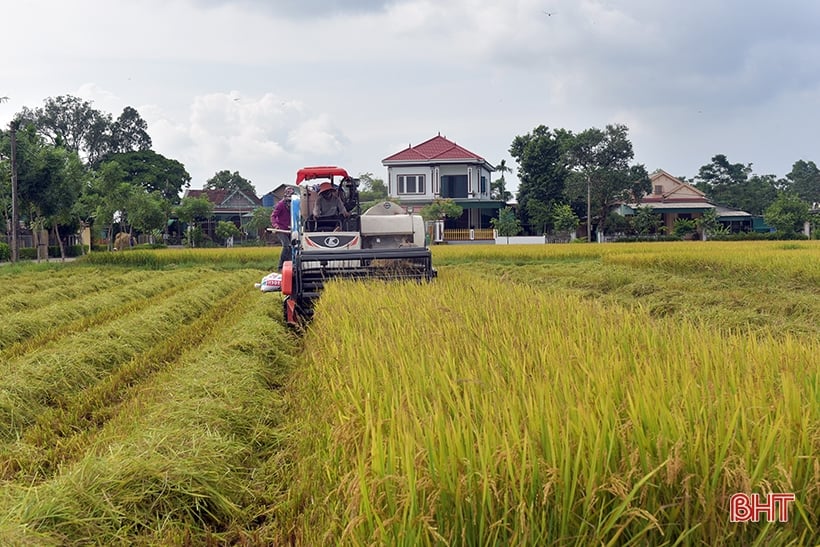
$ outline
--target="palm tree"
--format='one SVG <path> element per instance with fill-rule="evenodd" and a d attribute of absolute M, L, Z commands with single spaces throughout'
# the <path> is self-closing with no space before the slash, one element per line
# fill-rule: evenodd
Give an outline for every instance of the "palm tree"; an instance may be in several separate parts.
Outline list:
<path fill-rule="evenodd" d="M 506 202 L 512 198 L 512 194 L 506 190 L 505 173 L 512 173 L 512 169 L 506 165 L 506 160 L 502 159 L 498 165 L 493 168 L 501 173 L 501 177 L 491 183 L 491 190 L 495 197 Z"/>

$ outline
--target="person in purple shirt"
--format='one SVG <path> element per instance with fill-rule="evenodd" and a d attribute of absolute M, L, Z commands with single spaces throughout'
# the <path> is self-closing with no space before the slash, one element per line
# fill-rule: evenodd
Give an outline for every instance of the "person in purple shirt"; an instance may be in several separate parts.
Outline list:
<path fill-rule="evenodd" d="M 277 271 L 281 273 L 284 262 L 291 260 L 292 255 L 290 230 L 291 226 L 291 198 L 294 191 L 292 187 L 287 187 L 284 192 L 283 198 L 277 203 L 271 215 L 271 223 L 282 246 Z"/>

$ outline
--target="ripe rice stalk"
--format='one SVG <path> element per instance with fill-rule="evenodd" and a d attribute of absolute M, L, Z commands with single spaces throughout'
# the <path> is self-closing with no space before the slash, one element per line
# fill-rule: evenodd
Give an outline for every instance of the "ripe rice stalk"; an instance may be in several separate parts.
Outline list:
<path fill-rule="evenodd" d="M 122 252 L 94 253 L 84 256 L 79 262 L 86 265 L 113 266 L 111 265 L 137 268 L 160 269 L 199 265 L 214 268 L 226 268 L 233 269 L 252 268 L 264 270 L 269 272 L 276 268 L 280 249 L 269 247 L 235 247 L 233 248 L 214 248 L 135 250 Z"/>
<path fill-rule="evenodd" d="M 340 283 L 326 288 L 306 340 L 308 365 L 294 386 L 295 413 L 302 427 L 293 460 L 301 462 L 291 504 L 305 504 L 306 513 L 293 517 L 306 541 L 379 542 L 409 535 L 434 544 L 431 528 L 447 542 L 537 544 L 571 536 L 581 543 L 655 542 L 685 534 L 694 541 L 709 543 L 727 537 L 753 542 L 760 532 L 728 528 L 727 494 L 776 484 L 793 489 L 808 517 L 792 523 L 792 538 L 800 537 L 810 524 L 819 496 L 810 477 L 820 440 L 819 386 L 803 373 L 820 365 L 818 341 L 722 331 L 693 321 L 654 319 L 644 310 L 607 306 L 569 294 L 512 284 L 492 285 L 479 276 L 442 274 L 433 286 Z M 371 302 L 370 313 L 360 313 L 355 302 Z M 686 514 L 689 527 L 683 528 L 679 515 Z"/>

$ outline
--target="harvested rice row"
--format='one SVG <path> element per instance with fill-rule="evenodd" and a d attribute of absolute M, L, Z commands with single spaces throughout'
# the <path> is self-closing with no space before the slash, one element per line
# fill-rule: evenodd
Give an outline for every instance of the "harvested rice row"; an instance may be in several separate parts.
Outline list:
<path fill-rule="evenodd" d="M 247 275 L 248 285 L 243 285 L 213 304 L 211 308 L 191 323 L 183 325 L 170 337 L 131 359 L 102 380 L 73 397 L 62 406 L 48 409 L 38 417 L 35 424 L 24 432 L 22 438 L 8 448 L 0 457 L 0 476 L 9 479 L 13 475 L 15 480 L 30 484 L 42 480 L 68 461 L 81 456 L 100 428 L 119 412 L 121 406 L 141 388 L 140 384 L 158 372 L 174 364 L 187 351 L 195 351 L 196 347 L 223 329 L 223 318 L 229 314 L 241 303 L 248 292 L 248 287 L 253 277 Z"/>
<path fill-rule="evenodd" d="M 0 269 L 0 300 L 7 294 L 24 293 L 43 289 L 53 286 L 54 280 L 60 280 L 74 276 L 70 268 L 66 268 L 64 264 L 51 264 L 45 269 L 33 269 L 19 263 L 15 265 L 7 265 Z"/>
<path fill-rule="evenodd" d="M 38 347 L 67 335 L 135 309 L 131 304 L 144 305 L 152 297 L 162 292 L 178 290 L 195 280 L 200 274 L 192 269 L 167 272 L 134 272 L 138 276 L 121 278 L 116 286 L 98 292 L 84 293 L 70 300 L 59 299 L 46 304 L 39 308 L 12 313 L 5 317 L 3 328 L 0 332 L 0 350 L 5 349 L 11 350 L 10 345 L 22 342 L 21 347 L 0 354 L 6 358 L 18 354 L 26 348 Z"/>
<path fill-rule="evenodd" d="M 4 287 L 0 299 L 0 314 L 35 310 L 59 301 L 69 301 L 105 291 L 113 287 L 137 283 L 151 278 L 150 272 L 114 269 L 109 271 L 87 268 L 79 275 L 74 265 L 60 270 L 39 271 L 15 277 L 9 288 Z"/>
<path fill-rule="evenodd" d="M 806 544 L 813 535 L 820 505 L 820 426 L 819 341 L 788 336 L 779 338 L 733 334 L 682 319 L 652 319 L 644 310 L 613 307 L 569 295 L 508 283 L 502 286 L 462 272 L 456 278 L 446 272 L 431 286 L 342 283 L 327 286 L 305 341 L 307 364 L 294 379 L 293 418 L 300 424 L 291 459 L 297 467 L 285 473 L 296 480 L 280 508 L 293 513 L 278 527 L 292 529 L 303 544 L 385 544 L 399 538 L 405 544 L 550 544 L 563 538 L 570 544 L 657 544 L 683 537 L 693 544 Z M 730 524 L 728 498 L 733 492 L 795 492 L 790 521 L 775 528 Z M 367 314 L 354 303 L 369 302 Z"/>
<path fill-rule="evenodd" d="M 124 363 L 171 336 L 180 326 L 194 320 L 212 306 L 214 302 L 247 280 L 225 275 L 222 271 L 204 273 L 195 284 L 177 294 L 154 303 L 151 307 L 126 314 L 110 322 L 63 339 L 58 347 L 46 347 L 5 363 L 5 370 L 0 380 L 0 440 L 10 440 L 18 437 L 47 407 L 66 404 L 79 391 L 95 383 Z"/>
<path fill-rule="evenodd" d="M 274 387 L 283 382 L 291 367 L 293 343 L 278 321 L 280 311 L 269 296 L 250 289 L 225 315 L 206 343 L 184 355 L 170 367 L 153 376 L 102 430 L 85 456 L 65 466 L 52 479 L 34 487 L 21 483 L 9 484 L 0 494 L 0 544 L 194 544 L 271 544 L 262 538 L 248 535 L 244 530 L 252 527 L 252 521 L 263 511 L 250 488 L 255 470 L 276 444 L 283 401 Z"/>

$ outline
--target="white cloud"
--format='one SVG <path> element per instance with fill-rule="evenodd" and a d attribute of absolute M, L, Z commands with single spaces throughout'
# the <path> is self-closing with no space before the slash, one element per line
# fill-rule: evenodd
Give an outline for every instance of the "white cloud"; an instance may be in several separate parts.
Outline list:
<path fill-rule="evenodd" d="M 125 106 L 135 106 L 147 122 L 157 152 L 185 163 L 197 188 L 218 169 L 238 170 L 264 191 L 289 178 L 302 164 L 339 163 L 352 170 L 380 172 L 382 158 L 441 132 L 494 163 L 504 158 L 513 138 L 543 124 L 577 131 L 610 123 L 627 123 L 638 160 L 680 174 L 693 173 L 714 154 L 736 151 L 737 159 L 783 175 L 797 158 L 811 153 L 811 129 L 820 122 L 817 106 L 820 74 L 815 68 L 820 40 L 813 26 L 820 16 L 820 4 L 806 0 L 789 0 L 785 3 L 751 3 L 739 0 L 697 0 L 673 4 L 651 0 L 449 0 L 273 1 L 251 0 L 75 0 L 32 0 L 3 6 L 3 20 L 16 21 L 0 33 L 3 81 L 0 95 L 12 99 L 0 107 L 0 125 L 23 106 L 38 107 L 46 97 L 74 93 L 116 117 Z M 31 40 L 32 27 L 42 39 Z"/>

